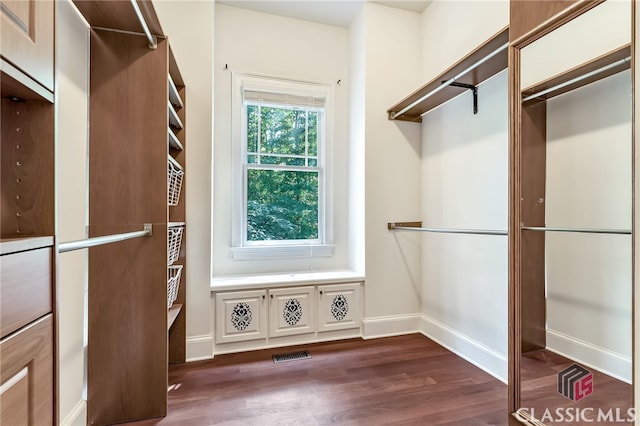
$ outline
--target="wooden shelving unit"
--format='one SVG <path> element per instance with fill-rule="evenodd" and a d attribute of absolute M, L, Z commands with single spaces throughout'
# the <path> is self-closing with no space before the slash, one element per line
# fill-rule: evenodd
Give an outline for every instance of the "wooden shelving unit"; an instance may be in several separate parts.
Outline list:
<path fill-rule="evenodd" d="M 186 250 L 187 236 L 186 213 L 186 183 L 187 175 L 186 152 L 186 105 L 187 105 L 185 84 L 172 51 L 169 48 L 169 56 L 168 89 L 169 103 L 176 114 L 178 122 L 182 125 L 178 128 L 168 128 L 170 134 L 173 133 L 177 142 L 176 144 L 169 143 L 169 153 L 171 158 L 182 167 L 183 173 L 181 191 L 178 204 L 174 206 L 169 206 L 168 220 L 172 223 L 181 223 L 185 224 L 183 229 L 179 255 L 174 264 L 183 266 L 181 274 L 181 281 L 173 308 L 177 307 L 176 319 L 169 323 L 169 363 L 181 363 L 186 361 L 186 287 L 187 277 Z"/>
<path fill-rule="evenodd" d="M 56 341 L 57 327 L 55 266 L 57 262 L 56 240 L 55 147 L 54 37 L 54 2 L 3 2 L 0 17 L 0 93 L 1 97 L 0 116 L 0 384 L 0 423 L 5 424 L 59 424 L 57 409 L 58 393 Z"/>
<path fill-rule="evenodd" d="M 453 86 L 446 87 L 424 100 L 418 103 L 399 116 L 394 115 L 441 86 L 443 82 L 450 80 L 471 66 L 506 44 L 509 40 L 509 31 L 508 27 L 502 30 L 445 71 L 388 109 L 389 120 L 396 120 L 416 122 L 422 122 L 421 116 L 425 113 L 459 95 L 469 89 Z M 507 49 L 496 55 L 470 72 L 456 79 L 457 83 L 476 86 L 503 70 L 507 69 L 508 61 Z"/>
<path fill-rule="evenodd" d="M 179 254 L 173 265 L 182 265 L 179 289 L 174 305 L 168 310 L 169 259 L 168 248 L 170 222 L 185 222 L 185 202 L 184 177 L 179 203 L 169 206 L 168 160 L 176 163 L 186 173 L 186 114 L 185 85 L 167 39 L 163 33 L 151 2 L 147 0 L 136 1 L 158 44 L 152 50 L 131 2 L 94 1 L 76 0 L 75 4 L 92 27 L 91 34 L 89 200 L 89 237 L 139 230 L 146 222 L 153 225 L 153 236 L 89 248 L 89 265 L 87 411 L 87 424 L 113 424 L 166 416 L 167 410 L 168 362 L 185 362 L 186 320 L 186 233 L 184 229 Z"/>

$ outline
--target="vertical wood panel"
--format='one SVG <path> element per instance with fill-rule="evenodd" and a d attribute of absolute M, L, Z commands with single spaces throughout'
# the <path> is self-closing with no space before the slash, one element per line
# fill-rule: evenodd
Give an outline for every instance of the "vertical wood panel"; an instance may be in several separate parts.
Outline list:
<path fill-rule="evenodd" d="M 545 190 L 546 168 L 546 102 L 534 102 L 522 107 L 521 119 L 520 178 L 520 214 L 519 222 L 527 226 L 545 226 Z M 521 325 L 521 341 L 523 352 L 546 347 L 546 341 L 545 256 L 545 234 L 524 230 L 521 234 L 520 257 Z"/>
<path fill-rule="evenodd" d="M 167 114 L 167 40 L 159 40 L 158 50 L 149 49 L 145 37 L 114 32 L 92 30 L 91 42 L 90 165 L 89 222 L 95 224 L 167 223 L 167 190 L 166 186 L 167 160 L 167 129 L 165 125 Z"/>
<path fill-rule="evenodd" d="M 154 223 L 153 236 L 92 248 L 89 252 L 89 289 L 88 398 L 87 407 L 89 424 L 110 424 L 166 415 L 167 381 L 167 172 L 167 96 L 168 46 L 166 40 L 160 39 L 156 50 L 150 50 L 143 36 L 92 29 L 91 40 L 91 74 L 89 176 L 89 236 L 114 234 L 142 229 L 143 223 Z"/>
<path fill-rule="evenodd" d="M 154 225 L 154 235 L 96 247 L 89 249 L 89 279 L 88 390 L 87 408 L 89 424 L 109 424 L 162 416 L 166 415 L 167 379 L 167 311 L 166 226 Z M 90 234 L 106 234 L 131 231 L 139 227 L 133 226 L 124 229 L 121 225 L 108 226 L 90 226 Z"/>

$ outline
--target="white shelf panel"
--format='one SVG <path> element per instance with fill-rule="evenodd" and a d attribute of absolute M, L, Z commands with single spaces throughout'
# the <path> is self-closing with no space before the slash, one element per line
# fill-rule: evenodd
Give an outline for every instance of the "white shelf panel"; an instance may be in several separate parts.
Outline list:
<path fill-rule="evenodd" d="M 175 149 L 182 150 L 183 150 L 183 148 L 182 144 L 171 128 L 168 128 L 168 141 L 170 146 Z"/>
<path fill-rule="evenodd" d="M 179 95 L 178 90 L 173 80 L 169 74 L 168 78 L 169 86 L 169 99 L 172 104 L 179 108 L 183 108 L 184 105 L 182 100 Z"/>
<path fill-rule="evenodd" d="M 171 103 L 172 102 L 168 102 L 168 109 L 169 121 L 170 125 L 179 129 L 183 129 L 183 125 L 176 111 Z"/>

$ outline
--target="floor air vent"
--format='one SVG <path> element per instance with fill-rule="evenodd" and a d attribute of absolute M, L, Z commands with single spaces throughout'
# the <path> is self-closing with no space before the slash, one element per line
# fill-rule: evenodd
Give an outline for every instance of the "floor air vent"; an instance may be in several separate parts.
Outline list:
<path fill-rule="evenodd" d="M 283 354 L 278 354 L 272 356 L 274 363 L 278 363 L 306 359 L 310 359 L 311 355 L 306 351 L 300 351 L 298 352 L 294 352 Z"/>

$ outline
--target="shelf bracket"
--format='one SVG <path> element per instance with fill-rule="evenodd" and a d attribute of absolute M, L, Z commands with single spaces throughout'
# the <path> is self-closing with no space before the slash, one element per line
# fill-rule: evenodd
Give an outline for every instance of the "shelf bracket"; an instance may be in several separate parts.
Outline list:
<path fill-rule="evenodd" d="M 477 86 L 471 84 L 459 83 L 457 82 L 453 82 L 449 84 L 451 86 L 463 88 L 467 89 L 472 90 L 473 96 L 473 111 L 474 115 L 478 113 L 478 91 Z M 445 84 L 445 81 L 441 82 Z"/>

